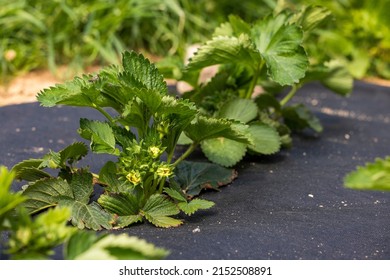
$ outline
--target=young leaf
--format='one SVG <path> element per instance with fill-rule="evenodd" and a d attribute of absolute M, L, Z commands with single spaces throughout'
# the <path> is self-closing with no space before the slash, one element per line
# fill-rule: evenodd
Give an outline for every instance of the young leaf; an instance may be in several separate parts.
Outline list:
<path fill-rule="evenodd" d="M 127 51 L 123 53 L 122 63 L 123 63 L 124 72 L 121 77 L 123 83 L 131 88 L 145 89 L 158 92 L 162 95 L 166 95 L 168 92 L 167 86 L 163 76 L 159 72 L 155 65 L 150 63 L 151 62 L 141 54 L 137 54 L 136 52 L 127 52 Z"/>
<path fill-rule="evenodd" d="M 322 132 L 323 128 L 320 122 L 317 117 L 302 104 L 298 104 L 293 106 L 283 108 L 282 113 L 285 122 L 288 127 L 293 130 L 298 131 L 302 130 L 306 128 L 310 128 L 319 133 Z"/>
<path fill-rule="evenodd" d="M 362 166 L 358 167 L 356 171 L 350 172 L 344 179 L 344 184 L 346 187 L 361 190 L 371 190 L 386 191 L 390 191 L 390 156 L 385 158 L 378 158 L 372 163 L 367 163 L 364 167 Z"/>
<path fill-rule="evenodd" d="M 39 168 L 43 161 L 43 159 L 27 159 L 29 160 L 24 160 L 20 162 L 13 166 L 11 171 L 14 173 L 15 177 L 15 179 L 21 180 L 25 180 L 25 171 L 27 172 L 31 172 L 28 170 L 39 170 Z"/>
<path fill-rule="evenodd" d="M 251 67 L 261 59 L 258 53 L 254 47 L 248 36 L 244 34 L 238 37 L 233 37 L 223 36 L 215 37 L 204 45 L 200 47 L 193 57 L 190 60 L 187 69 L 191 71 L 200 69 L 209 66 L 218 64 L 239 63 L 246 64 Z"/>
<path fill-rule="evenodd" d="M 303 30 L 308 33 L 319 25 L 323 23 L 328 20 L 331 16 L 331 11 L 324 7 L 318 6 L 304 6 L 300 11 L 292 16 L 289 21 L 290 23 L 294 23 L 302 27 Z"/>
<path fill-rule="evenodd" d="M 235 140 L 228 139 L 224 137 L 219 137 L 217 138 L 207 139 L 201 142 L 201 147 L 203 152 L 208 159 L 213 162 L 225 167 L 229 167 L 233 166 L 241 160 L 244 156 L 246 152 L 247 148 L 247 144 L 235 141 Z"/>
<path fill-rule="evenodd" d="M 196 120 L 196 121 L 191 123 L 185 130 L 186 135 L 195 142 L 199 143 L 200 142 L 206 139 L 216 138 L 219 137 L 223 137 L 245 143 L 250 143 L 250 141 L 247 137 L 245 133 L 243 132 L 242 127 L 234 126 L 232 121 L 227 120 L 223 119 L 211 118 L 200 116 Z"/>
<path fill-rule="evenodd" d="M 172 227 L 176 227 L 182 224 L 182 221 L 169 217 L 170 216 L 178 214 L 180 212 L 176 205 L 165 196 L 158 194 L 153 194 L 147 201 L 141 212 L 147 220 L 156 226 L 165 228 Z"/>
<path fill-rule="evenodd" d="M 52 87 L 45 89 L 38 94 L 37 99 L 43 107 L 52 107 L 60 104 L 72 106 L 77 106 L 92 107 L 96 100 L 99 94 L 98 90 L 87 90 L 92 85 L 89 81 L 92 77 L 92 75 L 88 76 L 86 75 L 82 77 L 76 77 L 74 80 L 66 82 L 63 84 Z"/>
<path fill-rule="evenodd" d="M 241 122 L 243 123 L 247 123 L 252 120 L 257 116 L 257 112 L 258 110 L 256 105 L 252 100 L 248 99 L 237 98 L 235 99 L 225 103 L 222 107 L 219 112 L 219 117 L 236 120 Z"/>
<path fill-rule="evenodd" d="M 89 246 L 82 252 L 74 252 L 80 254 L 72 254 L 73 258 L 77 260 L 122 260 L 161 259 L 167 256 L 169 252 L 164 249 L 156 247 L 152 244 L 133 236 L 129 236 L 125 234 L 116 235 L 110 234 L 112 235 L 107 235 L 100 238 Z M 82 242 L 77 240 L 73 242 L 81 243 Z"/>
<path fill-rule="evenodd" d="M 59 152 L 60 156 L 60 165 L 65 165 L 67 161 L 71 164 L 76 161 L 78 161 L 84 157 L 88 154 L 88 149 L 86 145 L 84 143 L 80 142 L 75 142 Z"/>
<path fill-rule="evenodd" d="M 215 205 L 215 203 L 214 202 L 202 199 L 194 199 L 188 202 L 180 202 L 178 203 L 178 207 L 186 214 L 189 216 L 193 214 L 197 211 L 201 209 L 208 209 Z"/>
<path fill-rule="evenodd" d="M 248 146 L 250 150 L 260 154 L 264 154 L 267 155 L 275 153 L 280 150 L 281 143 L 280 138 L 278 132 L 274 128 L 267 125 L 253 123 L 255 124 L 250 124 L 248 130 L 250 134 L 253 144 Z"/>
<path fill-rule="evenodd" d="M 325 86 L 330 89 L 334 92 L 342 96 L 347 96 L 351 93 L 353 85 L 353 77 L 349 73 L 345 67 L 341 65 L 339 61 L 329 61 L 323 65 L 319 65 L 312 67 L 308 70 L 306 75 L 303 80 L 305 83 L 318 80 Z"/>
<path fill-rule="evenodd" d="M 280 14 L 275 17 L 270 16 L 256 23 L 251 30 L 251 37 L 261 55 L 266 62 L 269 74 L 274 81 L 282 85 L 291 85 L 299 82 L 299 80 L 305 76 L 305 73 L 309 63 L 304 49 L 301 45 L 302 41 L 302 32 L 297 25 L 286 25 L 286 15 Z"/>
<path fill-rule="evenodd" d="M 87 120 L 88 119 L 80 119 L 80 127 L 79 132 L 80 136 L 86 139 L 91 141 L 91 148 L 94 152 L 99 153 L 106 153 L 115 155 L 119 155 L 119 150 L 115 146 L 115 139 L 113 131 L 109 124 L 104 122 Z"/>
<path fill-rule="evenodd" d="M 226 185 L 230 183 L 237 177 L 237 173 L 232 169 L 228 169 L 223 167 L 216 164 L 205 162 L 196 162 L 182 161 L 175 169 L 175 175 L 170 181 L 171 184 L 178 185 L 183 191 L 186 195 L 191 197 L 198 195 L 202 189 L 217 189 L 221 186 Z M 181 200 L 174 197 L 174 198 L 180 201 Z M 170 193 L 167 194 L 171 195 Z"/>

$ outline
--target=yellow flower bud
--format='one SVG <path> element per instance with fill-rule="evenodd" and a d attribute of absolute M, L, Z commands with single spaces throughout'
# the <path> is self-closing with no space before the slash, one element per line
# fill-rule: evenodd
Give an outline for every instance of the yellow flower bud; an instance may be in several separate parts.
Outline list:
<path fill-rule="evenodd" d="M 134 170 L 130 172 L 126 175 L 127 180 L 135 185 L 139 184 L 141 181 L 141 176 L 139 172 Z"/>
<path fill-rule="evenodd" d="M 158 158 L 156 157 L 160 156 L 161 152 L 161 149 L 160 148 L 155 146 L 151 146 L 150 148 L 149 146 L 149 154 L 150 154 L 152 158 Z"/>
<path fill-rule="evenodd" d="M 156 174 L 160 177 L 168 177 L 172 175 L 173 173 L 173 171 L 171 167 L 167 165 L 162 166 L 158 167 L 157 172 L 156 170 Z"/>

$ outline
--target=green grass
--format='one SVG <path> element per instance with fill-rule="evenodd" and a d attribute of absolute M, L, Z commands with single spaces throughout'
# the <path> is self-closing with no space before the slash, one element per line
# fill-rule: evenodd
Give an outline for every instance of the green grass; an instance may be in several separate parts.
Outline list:
<path fill-rule="evenodd" d="M 55 74 L 59 65 L 69 65 L 73 72 L 83 71 L 86 67 L 94 64 L 101 65 L 119 63 L 120 53 L 126 50 L 133 50 L 160 57 L 165 57 L 175 54 L 183 58 L 188 45 L 206 41 L 216 26 L 226 21 L 229 14 L 236 14 L 248 22 L 253 22 L 273 10 L 286 5 L 296 9 L 302 4 L 319 4 L 329 8 L 334 13 L 334 19 L 318 35 L 318 44 L 308 48 L 316 57 L 341 59 L 356 78 L 371 75 L 390 78 L 390 20 L 386 13 L 390 8 L 390 1 L 350 0 L 324 1 L 304 0 L 199 0 L 195 1 L 187 0 L 57 0 L 50 1 L 38 0 L 0 0 L 0 83 L 20 73 L 38 69 L 49 69 Z"/>

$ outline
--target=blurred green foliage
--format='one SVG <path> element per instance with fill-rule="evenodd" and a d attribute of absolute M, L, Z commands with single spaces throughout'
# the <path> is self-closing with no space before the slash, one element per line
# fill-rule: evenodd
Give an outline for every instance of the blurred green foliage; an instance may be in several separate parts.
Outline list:
<path fill-rule="evenodd" d="M 332 10 L 335 20 L 327 25 L 325 29 L 318 33 L 318 44 L 310 50 L 310 46 L 306 47 L 313 57 L 318 56 L 341 59 L 355 77 L 360 78 L 368 74 L 390 78 L 389 62 L 390 58 L 390 18 L 385 14 L 390 8 L 390 1 L 386 0 L 373 1 L 347 0 L 328 1 L 300 0 L 199 0 L 195 1 L 185 0 L 60 0 L 47 1 L 38 0 L 0 0 L 0 74 L 2 82 L 19 73 L 41 68 L 48 68 L 55 74 L 59 65 L 70 65 L 71 74 L 79 73 L 88 66 L 96 64 L 101 65 L 119 63 L 121 51 L 132 49 L 163 58 L 174 53 L 184 57 L 188 45 L 204 42 L 221 22 L 225 22 L 230 14 L 238 15 L 246 21 L 251 22 L 273 11 L 287 7 L 297 10 L 302 4 L 322 5 Z M 320 51 L 318 45 L 322 46 Z"/>

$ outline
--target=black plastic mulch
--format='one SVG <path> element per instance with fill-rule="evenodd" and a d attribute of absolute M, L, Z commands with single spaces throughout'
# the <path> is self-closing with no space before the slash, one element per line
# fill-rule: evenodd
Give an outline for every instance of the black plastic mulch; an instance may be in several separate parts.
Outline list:
<path fill-rule="evenodd" d="M 274 156 L 262 157 L 248 157 L 236 167 L 240 176 L 230 185 L 222 188 L 220 192 L 205 192 L 202 197 L 217 202 L 211 210 L 201 211 L 185 219 L 185 224 L 178 228 L 160 229 L 147 224 L 140 224 L 114 233 L 126 232 L 145 239 L 171 251 L 168 259 L 390 259 L 390 193 L 356 191 L 343 188 L 343 177 L 359 165 L 390 154 L 390 89 L 355 81 L 354 93 L 348 98 L 339 97 L 317 84 L 306 85 L 292 101 L 306 103 L 322 121 L 324 132 L 319 136 L 306 134 L 294 136 L 294 147 L 290 150 L 285 150 Z M 0 107 L 0 165 L 11 167 L 23 159 L 40 157 L 50 149 L 59 150 L 76 140 L 81 140 L 76 132 L 80 117 L 96 118 L 99 113 L 83 108 L 42 108 L 37 103 Z M 85 164 L 89 164 L 92 170 L 98 171 L 108 157 L 95 155 L 86 159 Z M 205 159 L 199 150 L 192 159 Z M 55 258 L 62 258 L 58 252 Z M 14 189 L 21 187 L 16 183 Z"/>

